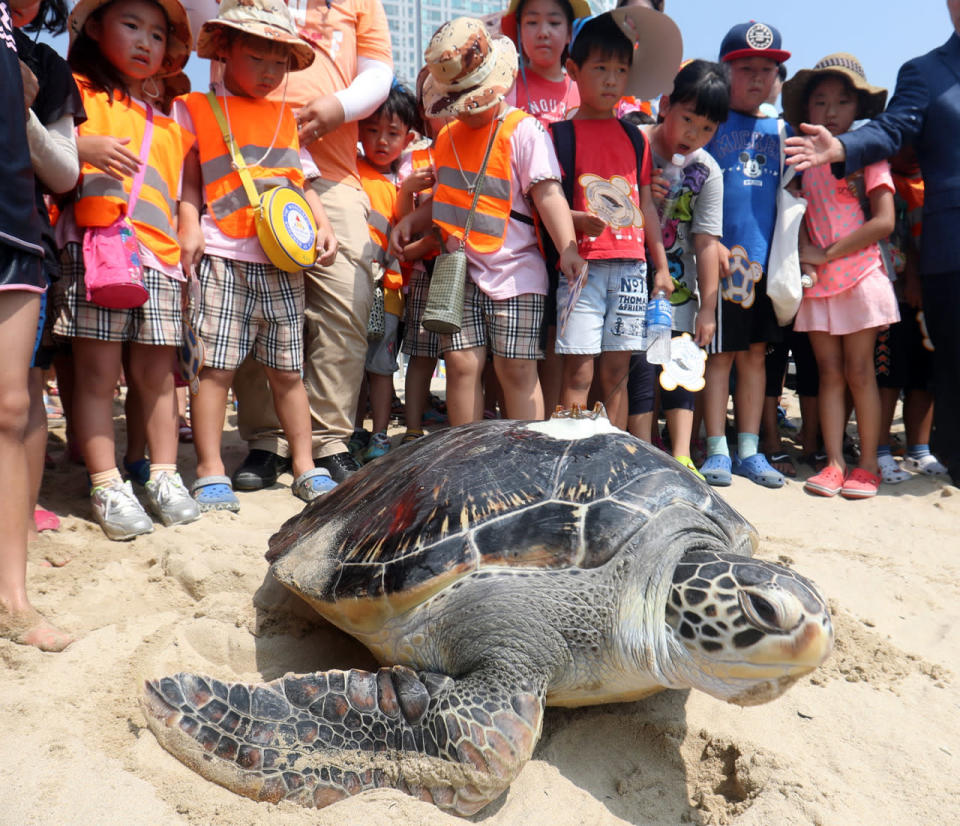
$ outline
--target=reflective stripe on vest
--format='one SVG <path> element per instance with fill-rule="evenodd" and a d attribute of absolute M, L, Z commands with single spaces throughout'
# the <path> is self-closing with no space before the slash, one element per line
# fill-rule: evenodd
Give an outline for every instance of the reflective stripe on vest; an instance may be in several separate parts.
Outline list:
<path fill-rule="evenodd" d="M 279 185 L 291 185 L 303 189 L 304 178 L 299 159 L 299 145 L 295 120 L 291 107 L 277 101 L 219 96 L 220 106 L 229 112 L 229 123 L 233 136 L 259 193 Z M 205 93 L 195 92 L 182 98 L 192 118 L 197 141 L 205 201 L 218 228 L 224 235 L 235 238 L 256 237 L 254 212 L 239 175 L 234 169 L 232 157 Z M 268 152 L 275 131 L 276 138 Z"/>
<path fill-rule="evenodd" d="M 400 289 L 403 285 L 398 259 L 388 254 L 389 238 L 393 228 L 392 221 L 396 212 L 398 193 L 395 183 L 387 178 L 379 172 L 363 158 L 358 158 L 357 167 L 362 186 L 371 204 L 367 219 L 369 232 L 375 248 L 374 259 L 383 270 L 383 285 L 385 289 Z"/>
<path fill-rule="evenodd" d="M 138 238 L 163 264 L 176 265 L 180 258 L 180 248 L 173 225 L 183 161 L 189 144 L 181 127 L 171 119 L 154 110 L 154 125 L 144 178 L 131 219 Z M 76 76 L 88 120 L 78 126 L 78 136 L 130 137 L 126 149 L 139 156 L 146 123 L 146 110 L 136 101 L 116 95 L 112 101 L 105 93 L 92 91 L 83 76 Z M 125 177 L 121 182 L 89 164 L 83 163 L 74 214 L 78 227 L 108 226 L 125 212 L 133 177 Z"/>
<path fill-rule="evenodd" d="M 434 151 L 437 174 L 437 187 L 434 194 L 432 217 L 447 238 L 451 234 L 461 239 L 474 194 L 472 186 L 476 180 L 491 133 L 486 126 L 474 130 L 456 120 L 447 124 L 438 135 Z M 497 133 L 488 162 L 467 244 L 472 249 L 479 253 L 494 252 L 502 246 L 509 220 L 512 199 L 511 136 L 519 122 L 530 115 L 520 110 L 513 110 L 507 114 Z"/>

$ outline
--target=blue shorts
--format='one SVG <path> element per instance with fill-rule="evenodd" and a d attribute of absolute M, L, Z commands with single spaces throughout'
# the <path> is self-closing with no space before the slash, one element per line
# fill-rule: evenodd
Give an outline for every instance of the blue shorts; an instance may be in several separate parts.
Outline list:
<path fill-rule="evenodd" d="M 560 354 L 574 354 L 587 355 L 610 351 L 636 351 L 644 349 L 644 329 L 648 290 L 645 261 L 632 259 L 589 260 L 588 278 L 570 315 L 562 336 L 558 327 L 555 351 Z M 570 288 L 566 279 L 561 277 L 557 294 L 557 307 L 564 307 Z"/>

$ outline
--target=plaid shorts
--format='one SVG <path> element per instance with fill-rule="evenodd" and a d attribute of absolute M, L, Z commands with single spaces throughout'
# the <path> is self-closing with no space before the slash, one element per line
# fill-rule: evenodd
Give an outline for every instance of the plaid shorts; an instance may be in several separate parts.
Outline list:
<path fill-rule="evenodd" d="M 59 338 L 87 338 L 101 341 L 118 342 L 131 341 L 147 345 L 162 346 L 180 346 L 182 337 L 181 283 L 152 268 L 144 268 L 144 284 L 149 294 L 147 302 L 140 307 L 129 309 L 113 309 L 102 307 L 86 300 L 82 246 L 78 243 L 67 243 L 61 252 L 61 277 L 54 285 L 54 309 L 56 317 L 52 333 Z"/>
<path fill-rule="evenodd" d="M 495 356 L 514 359 L 544 359 L 544 353 L 540 339 L 546 296 L 532 293 L 527 293 L 500 300 L 492 299 L 480 290 L 469 276 L 466 281 L 462 325 L 460 332 L 452 335 L 440 335 L 441 351 L 461 350 L 484 346 Z"/>
<path fill-rule="evenodd" d="M 305 298 L 303 272 L 286 273 L 269 264 L 234 261 L 211 255 L 204 255 L 199 270 L 201 300 L 199 328 L 205 347 L 205 366 L 223 370 L 236 370 L 251 350 L 255 359 L 270 368 L 282 371 L 300 372 L 303 364 L 303 333 Z"/>
<path fill-rule="evenodd" d="M 440 343 L 438 334 L 424 329 L 421 324 L 426 305 L 430 282 L 430 274 L 423 270 L 417 269 L 413 272 L 409 285 L 409 292 L 406 297 L 404 321 L 405 326 L 401 351 L 411 357 L 439 358 L 440 354 Z"/>

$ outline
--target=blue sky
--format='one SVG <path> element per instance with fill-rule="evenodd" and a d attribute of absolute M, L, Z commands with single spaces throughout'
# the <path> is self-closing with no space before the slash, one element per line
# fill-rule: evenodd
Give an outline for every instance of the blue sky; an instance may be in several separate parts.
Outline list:
<path fill-rule="evenodd" d="M 723 35 L 734 24 L 754 19 L 771 24 L 780 30 L 783 37 L 783 47 L 794 55 L 787 64 L 789 76 L 800 69 L 810 67 L 823 56 L 838 51 L 851 52 L 859 58 L 871 83 L 893 90 L 898 68 L 902 63 L 943 43 L 952 31 L 945 0 L 917 0 L 913 3 L 890 0 L 804 0 L 800 3 L 760 3 L 755 0 L 666 0 L 666 11 L 677 23 L 683 35 L 685 57 L 716 58 Z M 209 79 L 206 63 L 194 55 L 187 67 L 194 89 L 204 90 Z M 65 37 L 52 41 L 64 54 L 66 41 Z"/>

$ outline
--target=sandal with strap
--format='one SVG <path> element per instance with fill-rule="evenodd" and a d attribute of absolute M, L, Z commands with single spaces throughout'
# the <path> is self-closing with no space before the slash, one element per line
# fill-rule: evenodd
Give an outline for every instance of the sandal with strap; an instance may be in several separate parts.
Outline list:
<path fill-rule="evenodd" d="M 733 473 L 746 478 L 758 485 L 773 489 L 782 487 L 785 482 L 784 476 L 770 465 L 764 455 L 759 452 L 741 460 L 739 458 L 733 465 Z"/>
<path fill-rule="evenodd" d="M 881 481 L 881 477 L 859 467 L 851 471 L 844 480 L 840 493 L 846 499 L 863 499 L 873 497 L 877 495 Z"/>
<path fill-rule="evenodd" d="M 911 474 L 904 470 L 892 455 L 880 455 L 878 458 L 878 466 L 883 482 L 889 484 L 896 484 L 911 479 Z"/>
<path fill-rule="evenodd" d="M 240 511 L 240 503 L 234 491 L 230 477 L 223 475 L 213 475 L 198 478 L 190 487 L 190 492 L 202 512 L 221 510 L 236 512 Z"/>
<path fill-rule="evenodd" d="M 731 473 L 732 463 L 729 456 L 722 454 L 715 454 L 708 457 L 701 467 L 700 470 L 706 480 L 710 485 L 717 486 L 728 486 L 732 484 L 732 477 Z"/>
<path fill-rule="evenodd" d="M 321 467 L 315 467 L 299 475 L 291 487 L 292 493 L 298 498 L 305 502 L 310 502 L 336 487 L 337 483 L 333 480 L 329 471 Z"/>
<path fill-rule="evenodd" d="M 808 478 L 804 485 L 804 490 L 813 494 L 828 497 L 836 496 L 840 492 L 844 482 L 844 477 L 842 471 L 833 466 L 827 466 L 818 473 Z"/>
<path fill-rule="evenodd" d="M 687 456 L 675 456 L 676 461 L 678 462 L 690 471 L 701 480 L 705 481 L 705 477 L 696 467 L 691 457 Z"/>

